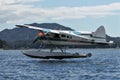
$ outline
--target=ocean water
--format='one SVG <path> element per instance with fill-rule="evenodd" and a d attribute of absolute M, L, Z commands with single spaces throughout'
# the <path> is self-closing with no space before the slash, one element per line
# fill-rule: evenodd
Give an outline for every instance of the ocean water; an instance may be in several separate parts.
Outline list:
<path fill-rule="evenodd" d="M 26 56 L 22 54 L 20 50 L 0 50 L 0 80 L 120 80 L 120 49 L 71 49 L 67 51 L 73 52 L 86 53 L 90 52 L 92 53 L 92 57 L 88 58 L 69 59 L 58 60 L 52 59 L 47 60 L 41 59 L 31 58 Z"/>

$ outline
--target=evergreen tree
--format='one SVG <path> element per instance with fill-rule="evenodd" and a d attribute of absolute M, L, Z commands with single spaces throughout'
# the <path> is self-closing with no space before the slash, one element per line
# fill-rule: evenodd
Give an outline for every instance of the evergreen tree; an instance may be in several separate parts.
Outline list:
<path fill-rule="evenodd" d="M 8 45 L 6 41 L 2 40 L 0 40 L 0 48 L 6 49 L 7 47 L 8 49 Z"/>

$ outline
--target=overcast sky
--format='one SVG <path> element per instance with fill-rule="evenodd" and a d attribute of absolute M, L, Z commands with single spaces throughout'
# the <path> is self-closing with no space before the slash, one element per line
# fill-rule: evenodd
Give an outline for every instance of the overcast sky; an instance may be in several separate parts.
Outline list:
<path fill-rule="evenodd" d="M 14 28 L 16 24 L 27 24 L 36 22 L 37 23 L 58 23 L 62 25 L 70 27 L 76 30 L 85 31 L 95 31 L 99 26 L 104 25 L 106 30 L 106 33 L 111 36 L 115 36 L 113 37 L 119 36 L 120 38 L 120 0 L 0 0 L 0 31 L 7 28 L 9 29 Z"/>

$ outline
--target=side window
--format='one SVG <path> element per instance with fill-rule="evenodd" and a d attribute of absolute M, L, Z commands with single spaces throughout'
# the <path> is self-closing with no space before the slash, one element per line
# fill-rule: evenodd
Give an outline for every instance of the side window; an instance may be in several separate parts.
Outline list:
<path fill-rule="evenodd" d="M 67 37 L 68 39 L 72 39 L 72 36 L 68 36 L 67 34 Z"/>
<path fill-rule="evenodd" d="M 71 37 L 67 35 L 67 38 L 69 38 Z"/>
<path fill-rule="evenodd" d="M 66 35 L 62 34 L 61 37 L 66 37 Z"/>
<path fill-rule="evenodd" d="M 90 37 L 93 37 L 92 33 L 91 35 L 90 33 Z"/>
<path fill-rule="evenodd" d="M 54 38 L 60 38 L 59 35 L 60 34 L 54 34 Z"/>
<path fill-rule="evenodd" d="M 68 35 L 61 34 L 61 37 L 68 39 L 72 39 L 72 36 Z"/>

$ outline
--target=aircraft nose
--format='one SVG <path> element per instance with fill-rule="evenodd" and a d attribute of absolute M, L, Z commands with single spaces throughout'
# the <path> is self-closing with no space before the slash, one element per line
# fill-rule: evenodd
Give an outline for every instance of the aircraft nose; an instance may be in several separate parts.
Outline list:
<path fill-rule="evenodd" d="M 44 33 L 40 32 L 36 35 L 39 37 L 43 37 L 44 35 Z"/>

